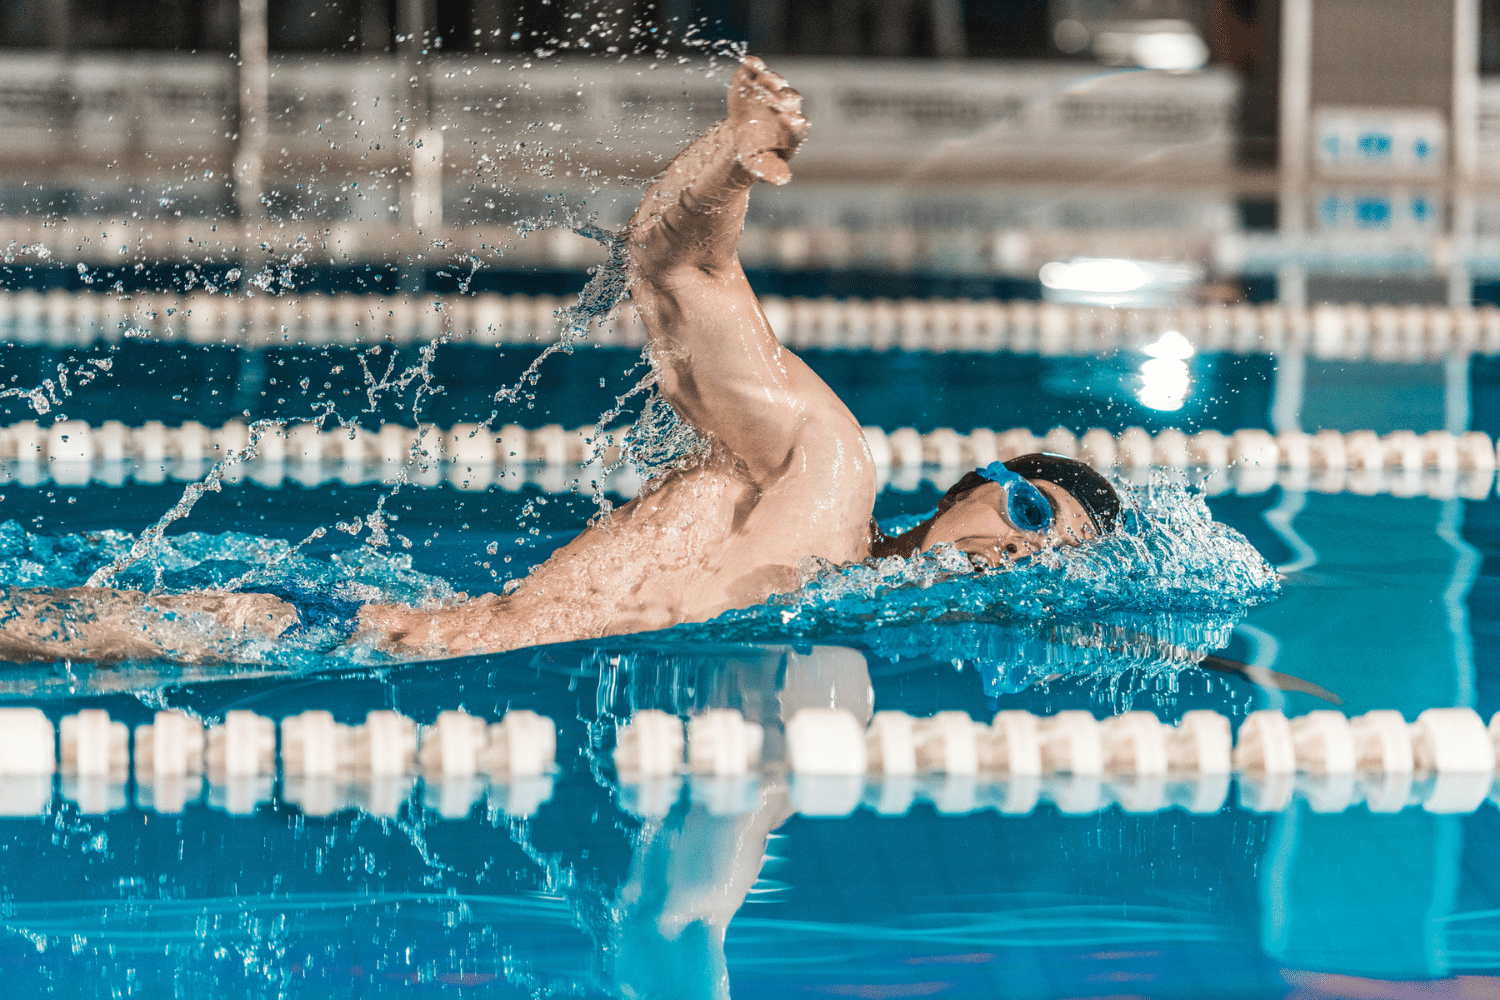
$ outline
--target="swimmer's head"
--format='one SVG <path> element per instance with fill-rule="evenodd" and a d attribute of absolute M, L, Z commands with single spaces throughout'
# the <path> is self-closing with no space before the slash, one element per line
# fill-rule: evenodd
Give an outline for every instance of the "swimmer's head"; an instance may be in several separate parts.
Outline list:
<path fill-rule="evenodd" d="M 1120 498 L 1107 479 L 1083 462 L 1053 454 L 1033 453 L 966 474 L 939 502 L 937 514 L 919 529 L 924 533 L 916 540 L 921 551 L 945 541 L 988 565 L 1000 565 L 1028 555 L 1048 544 L 1077 545 L 1115 529 L 1121 509 Z"/>

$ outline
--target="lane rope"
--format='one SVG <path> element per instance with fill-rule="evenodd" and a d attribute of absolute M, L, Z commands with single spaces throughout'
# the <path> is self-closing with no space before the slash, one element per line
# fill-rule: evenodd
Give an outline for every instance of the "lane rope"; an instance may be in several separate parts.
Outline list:
<path fill-rule="evenodd" d="M 1005 352 L 1062 356 L 1091 356 L 1122 349 L 1142 349 L 1175 332 L 1195 351 L 1247 354 L 1307 353 L 1329 359 L 1419 362 L 1472 353 L 1500 355 L 1500 309 L 1413 305 L 1192 305 L 1170 308 L 1134 309 L 992 300 L 782 298 L 766 295 L 760 302 L 782 342 L 795 349 Z M 225 295 L 144 293 L 122 298 L 92 293 L 22 291 L 0 293 L 0 343 L 68 348 L 135 339 L 199 345 L 232 345 L 251 348 L 426 343 L 446 335 L 455 343 L 499 346 L 553 343 L 560 336 L 555 314 L 577 297 L 484 294 L 411 297 L 349 294 L 230 297 Z M 589 334 L 587 342 L 636 348 L 646 343 L 645 329 L 629 309 Z"/>
<path fill-rule="evenodd" d="M 1288 489 L 1482 500 L 1489 495 L 1497 465 L 1497 443 L 1483 432 L 1397 431 L 1382 435 L 1367 431 L 1274 434 L 1254 427 L 1233 432 L 1127 429 L 1118 434 L 1095 428 L 1078 435 L 1061 426 L 1039 435 L 1026 428 L 918 431 L 867 427 L 864 431 L 881 485 L 912 492 L 927 481 L 944 490 L 970 469 L 1031 452 L 1048 451 L 1081 459 L 1132 483 L 1144 483 L 1157 468 L 1188 471 L 1211 494 L 1233 489 L 1249 495 L 1280 485 Z M 349 484 L 390 482 L 415 451 L 409 479 L 415 486 L 518 490 L 528 483 L 554 494 L 586 486 L 620 458 L 616 444 L 602 447 L 603 465 L 585 464 L 594 453 L 593 427 L 567 429 L 557 423 L 529 429 L 512 424 L 489 430 L 476 425 L 324 429 L 303 421 L 262 437 L 258 458 L 230 468 L 226 482 L 251 481 L 275 487 L 287 479 L 309 486 L 335 481 Z M 47 427 L 33 420 L 0 427 L 0 483 L 24 486 L 143 483 L 200 479 L 215 462 L 246 449 L 250 428 L 237 420 L 213 429 L 192 420 L 174 428 L 156 420 L 133 428 L 119 422 L 58 421 Z M 602 485 L 611 492 L 633 497 L 642 483 L 629 465 L 610 474 Z M 619 442 L 622 428 L 605 432 Z"/>
<path fill-rule="evenodd" d="M 623 807 L 642 816 L 664 816 L 687 787 L 693 799 L 727 814 L 755 808 L 758 780 L 790 774 L 794 804 L 804 815 L 845 816 L 864 804 L 879 814 L 902 814 L 924 798 L 946 813 L 1028 814 L 1046 800 L 1064 814 L 1089 814 L 1118 805 L 1126 812 L 1219 812 L 1237 780 L 1241 809 L 1280 813 L 1300 798 L 1315 812 L 1340 812 L 1362 804 L 1373 813 L 1395 813 L 1415 804 L 1432 813 L 1469 814 L 1500 795 L 1493 790 L 1500 712 L 1486 725 L 1471 708 L 1431 708 L 1409 722 L 1396 710 L 1375 710 L 1352 719 L 1326 709 L 1291 718 L 1271 709 L 1249 713 L 1231 737 L 1231 719 L 1209 710 L 1189 711 L 1174 725 L 1139 710 L 1101 719 L 1080 710 L 1041 716 L 1018 710 L 1000 711 L 988 725 L 954 710 L 919 719 L 901 712 L 877 712 L 867 727 L 844 709 L 803 708 L 786 723 L 785 760 L 764 760 L 762 728 L 731 709 L 712 709 L 685 719 L 659 710 L 638 710 L 618 729 L 613 757 Z M 424 727 L 395 711 L 372 711 L 358 725 L 341 724 L 327 711 L 307 711 L 279 721 L 240 709 L 212 724 L 177 710 L 160 711 L 133 732 L 98 708 L 63 716 L 57 726 L 37 707 L 0 707 L 0 816 L 45 816 L 53 807 L 55 786 L 86 815 L 124 810 L 132 777 L 137 808 L 175 815 L 207 793 L 209 806 L 243 816 L 275 798 L 317 817 L 355 807 L 374 815 L 395 816 L 422 778 L 425 805 L 444 819 L 464 819 L 486 795 L 507 816 L 528 817 L 552 796 L 558 735 L 552 719 L 515 709 L 496 722 L 448 710 Z"/>

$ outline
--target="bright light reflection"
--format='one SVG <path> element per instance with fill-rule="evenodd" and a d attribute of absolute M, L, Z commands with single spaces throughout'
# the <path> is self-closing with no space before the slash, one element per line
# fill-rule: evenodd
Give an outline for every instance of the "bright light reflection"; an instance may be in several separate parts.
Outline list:
<path fill-rule="evenodd" d="M 1193 345 L 1177 331 L 1167 331 L 1155 342 L 1142 348 L 1143 352 L 1149 356 L 1157 358 L 1184 360 L 1193 356 L 1195 352 Z"/>
<path fill-rule="evenodd" d="M 1140 366 L 1141 387 L 1138 393 L 1138 401 L 1145 407 L 1160 411 L 1175 411 L 1182 407 L 1188 394 L 1191 380 L 1188 367 L 1185 361 L 1174 357 L 1156 357 L 1145 362 Z"/>
<path fill-rule="evenodd" d="M 1133 261 L 1116 259 L 1080 259 L 1069 262 L 1051 262 L 1040 268 L 1039 279 L 1044 286 L 1054 289 L 1101 294 L 1117 294 L 1138 290 L 1147 284 L 1148 279 L 1144 270 Z"/>
<path fill-rule="evenodd" d="M 1134 40 L 1130 50 L 1135 61 L 1141 68 L 1168 71 L 1186 71 L 1200 68 L 1207 62 L 1209 51 L 1203 41 L 1194 34 L 1183 32 L 1153 32 L 1139 35 Z"/>

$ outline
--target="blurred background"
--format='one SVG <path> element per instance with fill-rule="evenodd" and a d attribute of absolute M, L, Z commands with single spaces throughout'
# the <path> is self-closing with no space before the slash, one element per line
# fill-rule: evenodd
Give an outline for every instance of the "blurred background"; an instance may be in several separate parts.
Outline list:
<path fill-rule="evenodd" d="M 1131 306 L 1207 301 L 1469 304 L 1500 299 L 1500 293 L 1500 0 L 714 0 L 154 0 L 0 0 L 0 245 L 8 246 L 0 279 L 7 289 L 234 289 L 257 273 L 268 290 L 570 292 L 599 252 L 564 229 L 518 236 L 540 222 L 621 224 L 648 178 L 694 133 L 718 118 L 734 52 L 763 53 L 804 92 L 815 133 L 795 162 L 797 184 L 757 197 L 743 255 L 762 293 L 797 295 L 1039 298 Z"/>

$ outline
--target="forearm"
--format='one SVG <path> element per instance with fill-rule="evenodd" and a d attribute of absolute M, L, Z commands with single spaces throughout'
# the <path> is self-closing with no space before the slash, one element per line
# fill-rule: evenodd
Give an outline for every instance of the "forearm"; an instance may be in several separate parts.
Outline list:
<path fill-rule="evenodd" d="M 210 662 L 223 659 L 236 642 L 246 638 L 275 638 L 298 620 L 293 608 L 270 595 L 199 592 L 177 595 L 153 595 L 107 588 L 31 589 L 12 588 L 6 594 L 4 616 L 0 623 L 0 659 L 12 662 L 43 662 L 63 660 L 106 662 L 164 657 L 183 662 Z"/>
<path fill-rule="evenodd" d="M 572 634 L 559 637 L 548 634 L 539 621 L 540 616 L 514 596 L 486 594 L 453 607 L 425 609 L 399 604 L 366 604 L 358 611 L 358 627 L 354 641 L 368 641 L 397 657 L 438 657 L 502 652 L 550 641 L 560 641 L 580 637 Z"/>
<path fill-rule="evenodd" d="M 760 180 L 779 186 L 792 179 L 787 162 L 808 133 L 808 122 L 801 112 L 801 96 L 757 58 L 746 57 L 726 89 L 727 116 L 680 153 L 650 187 L 628 227 L 628 237 L 637 285 L 672 281 L 672 276 L 690 270 L 711 273 L 734 262 L 748 202 L 749 189 Z"/>
<path fill-rule="evenodd" d="M 106 663 L 154 657 L 163 652 L 159 644 L 131 620 L 145 597 L 140 593 L 105 590 L 34 590 L 10 589 L 6 596 L 4 621 L 0 623 L 0 660 L 16 663 L 25 662 L 89 661 Z"/>
<path fill-rule="evenodd" d="M 715 271 L 734 261 L 748 203 L 749 191 L 757 179 L 741 164 L 726 123 L 721 122 L 687 147 L 650 186 L 628 226 L 628 236 L 636 280 L 656 284 L 670 282 L 672 276 L 688 270 Z"/>
<path fill-rule="evenodd" d="M 782 469 L 813 409 L 828 405 L 842 409 L 825 384 L 778 344 L 736 256 L 751 187 L 761 181 L 780 186 L 792 178 L 787 162 L 807 133 L 800 95 L 754 57 L 743 61 L 727 91 L 728 116 L 685 149 L 651 186 L 626 231 L 632 263 L 631 296 L 648 333 L 651 356 L 664 398 L 697 430 L 716 439 L 746 465 L 756 480 Z"/>

